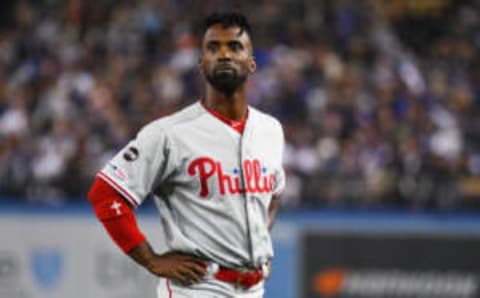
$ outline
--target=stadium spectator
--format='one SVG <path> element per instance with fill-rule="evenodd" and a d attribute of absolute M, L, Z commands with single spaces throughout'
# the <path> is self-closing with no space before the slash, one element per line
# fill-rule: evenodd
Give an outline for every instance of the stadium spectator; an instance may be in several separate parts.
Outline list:
<path fill-rule="evenodd" d="M 450 210 L 480 206 L 474 199 L 480 192 L 480 42 L 480 5 L 450 0 L 426 1 L 266 1 L 242 1 L 237 8 L 245 13 L 258 30 L 255 38 L 258 71 L 250 82 L 249 95 L 251 104 L 275 114 L 285 125 L 287 144 L 285 160 L 288 175 L 284 206 L 290 208 L 309 206 L 344 207 L 391 207 Z M 83 195 L 97 170 L 144 124 L 196 99 L 202 88 L 196 68 L 198 53 L 193 23 L 222 5 L 215 1 L 32 1 L 22 0 L 10 7 L 10 17 L 3 20 L 0 37 L 0 196 L 57 204 Z"/>

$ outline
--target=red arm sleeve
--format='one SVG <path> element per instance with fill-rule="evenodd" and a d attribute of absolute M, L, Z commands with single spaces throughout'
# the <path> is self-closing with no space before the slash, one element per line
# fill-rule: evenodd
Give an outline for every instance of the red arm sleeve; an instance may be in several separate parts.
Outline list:
<path fill-rule="evenodd" d="M 141 232 L 138 227 L 134 213 L 132 208 L 120 194 L 106 182 L 102 179 L 97 177 L 88 194 L 88 198 L 93 207 L 95 213 L 97 217 L 101 222 L 114 242 L 126 253 L 130 251 L 141 243 L 146 240 L 145 236 Z"/>

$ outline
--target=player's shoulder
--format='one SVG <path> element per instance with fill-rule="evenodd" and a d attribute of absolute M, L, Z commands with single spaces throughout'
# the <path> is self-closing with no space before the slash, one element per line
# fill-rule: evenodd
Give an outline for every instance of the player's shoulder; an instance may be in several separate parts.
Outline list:
<path fill-rule="evenodd" d="M 256 108 L 249 106 L 249 110 L 251 114 L 252 117 L 254 117 L 256 122 L 260 123 L 262 127 L 266 127 L 271 128 L 282 130 L 282 125 L 278 119 L 271 115 L 265 112 L 261 111 Z"/>
<path fill-rule="evenodd" d="M 165 133 L 172 130 L 175 126 L 183 124 L 194 120 L 203 115 L 202 110 L 198 101 L 194 103 L 189 105 L 167 116 L 162 117 L 152 121 L 143 127 L 142 131 L 152 134 Z"/>

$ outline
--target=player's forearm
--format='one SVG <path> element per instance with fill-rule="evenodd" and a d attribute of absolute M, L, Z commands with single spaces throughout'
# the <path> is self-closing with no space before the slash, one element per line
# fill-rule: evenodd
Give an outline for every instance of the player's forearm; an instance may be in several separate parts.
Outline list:
<path fill-rule="evenodd" d="M 146 268 L 149 269 L 149 266 L 152 260 L 155 258 L 156 254 L 153 250 L 149 243 L 145 239 L 145 241 L 141 243 L 130 251 L 128 254 L 134 261 Z"/>

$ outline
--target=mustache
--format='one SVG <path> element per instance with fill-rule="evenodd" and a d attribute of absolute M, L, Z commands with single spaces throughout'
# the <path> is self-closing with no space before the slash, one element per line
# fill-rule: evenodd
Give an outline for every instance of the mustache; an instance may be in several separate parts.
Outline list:
<path fill-rule="evenodd" d="M 214 69 L 235 69 L 235 67 L 234 63 L 230 62 L 217 62 L 214 67 Z"/>
<path fill-rule="evenodd" d="M 220 58 L 219 60 L 218 58 L 215 64 L 215 65 L 220 66 L 233 66 L 234 64 L 233 60 L 229 58 Z"/>

